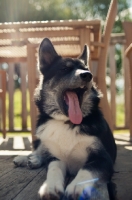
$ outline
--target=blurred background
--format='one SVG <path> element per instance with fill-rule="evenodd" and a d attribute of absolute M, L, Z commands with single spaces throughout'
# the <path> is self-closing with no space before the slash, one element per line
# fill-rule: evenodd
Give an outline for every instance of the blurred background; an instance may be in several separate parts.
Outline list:
<path fill-rule="evenodd" d="M 52 20 L 59 20 L 80 19 L 84 19 L 88 20 L 93 19 L 101 19 L 102 27 L 103 27 L 105 21 L 109 6 L 111 0 L 51 0 L 0 0 L 0 23 L 11 22 L 39 21 Z M 122 51 L 124 47 L 118 41 L 115 45 L 116 79 L 116 104 L 117 102 L 116 111 L 116 124 L 118 128 L 124 126 L 125 121 L 124 90 L 124 73 Z M 21 125 L 21 85 L 20 64 L 16 62 L 14 70 L 15 70 L 13 77 L 15 82 L 14 87 L 14 94 L 13 92 L 14 100 L 14 126 L 19 129 Z M 130 21 L 132 20 L 132 0 L 118 0 L 118 11 L 115 23 L 112 34 L 122 34 L 123 32 L 122 22 L 127 20 Z M 107 74 L 106 78 L 108 90 L 108 95 L 109 97 L 110 80 L 109 73 L 110 75 L 109 61 L 108 63 L 107 70 Z M 31 126 L 30 122 L 29 109 L 29 95 L 27 90 L 27 100 L 28 122 L 27 122 L 29 129 Z M 8 72 L 8 63 L 3 63 L 0 67 Z M 6 103 L 8 108 L 9 104 L 8 97 Z M 9 120 L 7 117 L 7 130 L 8 128 Z M 8 116 L 8 109 L 7 113 Z"/>

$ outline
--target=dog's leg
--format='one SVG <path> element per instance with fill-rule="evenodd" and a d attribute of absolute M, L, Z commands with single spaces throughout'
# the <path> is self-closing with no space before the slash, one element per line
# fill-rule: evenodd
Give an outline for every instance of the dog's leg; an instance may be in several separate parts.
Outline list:
<path fill-rule="evenodd" d="M 28 160 L 28 156 L 19 156 L 15 157 L 13 161 L 15 165 L 15 166 L 20 167 L 26 167 L 27 165 Z"/>
<path fill-rule="evenodd" d="M 97 182 L 99 181 L 96 175 L 97 174 L 93 174 L 89 171 L 81 169 L 78 173 L 74 180 L 67 186 L 65 193 L 65 200 L 76 200 L 81 199 L 86 200 L 84 199 L 95 200 L 109 200 L 109 197 L 107 189 L 107 184 L 105 183 L 102 184 Z"/>
<path fill-rule="evenodd" d="M 29 168 L 33 169 L 41 167 L 42 163 L 42 159 L 40 154 L 39 156 L 35 150 L 34 152 L 27 156 L 19 156 L 15 157 L 13 161 L 15 165 L 15 166 L 20 167 L 24 167 L 28 166 Z"/>
<path fill-rule="evenodd" d="M 104 149 L 99 149 L 101 150 L 96 150 L 90 153 L 86 162 L 82 169 L 79 170 L 75 178 L 67 187 L 65 193 L 65 199 L 76 200 L 80 198 L 80 199 L 99 200 L 109 200 L 109 197 L 107 188 L 107 184 L 108 182 L 111 178 L 113 171 L 113 164 L 110 157 Z"/>
<path fill-rule="evenodd" d="M 64 192 L 64 182 L 66 171 L 66 167 L 64 163 L 62 161 L 56 160 L 51 162 L 48 167 L 47 178 L 46 180 L 40 188 L 39 192 L 40 198 L 44 200 L 51 199 L 60 199 Z"/>
<path fill-rule="evenodd" d="M 43 145 L 41 144 L 40 144 L 37 149 L 30 154 L 31 155 L 25 156 L 19 156 L 15 157 L 13 161 L 16 166 L 19 167 L 24 167 L 28 166 L 29 168 L 33 169 L 41 167 L 44 162 L 45 156 L 45 149 Z"/>

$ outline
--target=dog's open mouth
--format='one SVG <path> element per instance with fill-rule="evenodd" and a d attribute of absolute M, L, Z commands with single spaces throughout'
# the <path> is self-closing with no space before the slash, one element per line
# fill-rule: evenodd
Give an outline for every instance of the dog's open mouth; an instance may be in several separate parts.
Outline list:
<path fill-rule="evenodd" d="M 83 116 L 82 115 L 81 106 L 84 92 L 87 90 L 87 87 L 82 87 L 84 88 L 78 88 L 71 90 L 66 90 L 64 93 L 64 101 L 68 109 L 68 115 L 70 119 L 70 121 L 74 124 L 80 124 L 82 121 Z"/>

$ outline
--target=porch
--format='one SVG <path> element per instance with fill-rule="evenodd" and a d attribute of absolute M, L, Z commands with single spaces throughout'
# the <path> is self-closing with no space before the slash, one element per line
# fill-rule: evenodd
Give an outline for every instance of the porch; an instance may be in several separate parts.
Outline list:
<path fill-rule="evenodd" d="M 40 168 L 35 170 L 31 170 L 27 168 L 15 168 L 15 167 L 12 161 L 15 156 L 20 154 L 25 155 L 30 153 L 31 135 L 23 136 L 13 136 L 9 135 L 7 139 L 3 141 L 2 136 L 0 139 L 0 200 L 22 200 L 27 199 L 38 200 L 38 191 L 40 187 L 44 181 L 46 177 L 46 172 L 45 168 Z M 120 133 L 114 134 L 116 141 L 118 149 L 117 158 L 115 166 L 115 172 L 112 180 L 113 184 L 113 193 L 115 197 L 112 197 L 111 200 L 124 200 L 124 199 L 131 200 L 132 198 L 131 182 L 132 180 L 132 165 L 130 161 L 132 158 L 132 144 L 129 140 L 129 133 L 124 131 L 124 133 Z M 19 147 L 17 145 L 19 141 Z"/>

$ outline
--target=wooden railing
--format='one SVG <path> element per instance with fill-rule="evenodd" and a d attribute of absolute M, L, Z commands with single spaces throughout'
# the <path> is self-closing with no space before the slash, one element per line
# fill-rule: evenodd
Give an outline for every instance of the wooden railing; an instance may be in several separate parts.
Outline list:
<path fill-rule="evenodd" d="M 127 58 L 124 57 L 125 39 L 125 38 L 124 34 L 116 34 L 111 36 L 111 38 L 108 55 L 107 80 L 109 78 L 110 82 L 108 85 L 108 92 L 109 100 L 111 107 L 112 116 L 114 128 L 116 129 L 123 128 L 121 129 L 129 128 L 129 66 Z M 27 104 L 29 105 L 29 98 L 27 98 L 28 92 L 28 86 L 27 79 L 28 81 L 27 72 L 27 67 L 26 63 L 19 63 L 19 68 L 18 66 L 13 64 L 14 63 L 10 63 L 8 66 L 7 73 L 7 95 L 9 99 L 9 105 L 7 105 L 7 129 L 10 131 L 29 131 L 30 129 L 30 124 L 27 124 L 27 118 L 30 117 L 29 112 L 30 114 Z M 123 82 L 124 79 L 124 84 L 125 84 L 123 92 L 121 96 L 123 96 L 123 102 L 124 116 L 124 121 L 121 125 L 116 123 L 117 119 L 117 115 L 118 101 L 120 98 L 117 91 L 116 84 L 117 77 L 116 68 L 117 70 L 116 61 L 117 54 L 116 53 L 116 49 L 121 52 L 121 57 L 122 63 L 121 61 L 122 68 L 120 77 Z M 21 110 L 19 114 L 21 119 L 21 123 L 20 127 L 15 127 L 14 119 L 16 118 L 17 121 L 17 116 L 15 116 L 14 110 L 18 108 L 17 107 L 14 103 L 15 81 L 15 76 L 19 76 L 20 83 L 20 87 L 19 90 L 21 94 L 22 95 L 17 97 L 20 98 Z M 1 68 L 5 65 L 1 65 L 0 68 Z"/>

